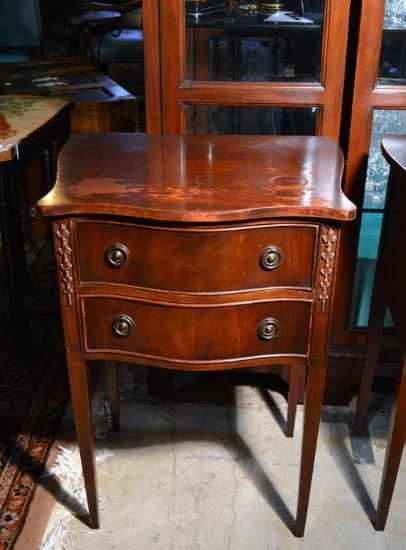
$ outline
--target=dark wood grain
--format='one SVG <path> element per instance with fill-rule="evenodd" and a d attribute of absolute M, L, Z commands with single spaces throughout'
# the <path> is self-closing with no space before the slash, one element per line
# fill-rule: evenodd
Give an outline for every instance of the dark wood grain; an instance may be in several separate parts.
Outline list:
<path fill-rule="evenodd" d="M 319 225 L 299 222 L 293 225 L 282 220 L 279 224 L 260 223 L 244 224 L 223 224 L 208 228 L 203 224 L 186 227 L 181 224 L 173 224 L 163 232 L 160 226 L 124 223 L 114 220 L 99 222 L 93 221 L 76 221 L 73 228 L 77 246 L 79 277 L 82 282 L 118 284 L 171 291 L 179 289 L 181 279 L 183 292 L 203 292 L 248 290 L 253 288 L 286 287 L 294 289 L 309 289 L 314 285 L 315 263 L 310 261 L 319 233 Z M 107 261 L 100 265 L 99 258 L 105 256 L 111 243 L 120 243 L 132 252 L 128 260 L 120 269 L 112 269 Z M 267 270 L 260 265 L 260 255 L 271 247 L 280 251 L 283 259 L 277 269 Z M 159 257 L 165 269 L 160 270 L 154 269 Z M 298 255 L 295 250 L 300 239 L 302 255 Z M 90 250 L 86 241 L 90 237 L 93 244 Z"/>
<path fill-rule="evenodd" d="M 60 154 L 57 184 L 39 204 L 41 214 L 53 216 L 53 230 L 67 358 L 74 396 L 74 409 L 84 469 L 92 527 L 98 526 L 93 459 L 90 449 L 92 436 L 88 398 L 83 388 L 91 361 L 106 360 L 114 427 L 118 429 L 117 379 L 113 361 L 134 361 L 153 368 L 206 371 L 275 365 L 289 367 L 291 386 L 286 434 L 292 437 L 297 399 L 307 372 L 306 399 L 302 460 L 295 535 L 303 536 L 308 506 L 324 386 L 341 225 L 355 216 L 355 208 L 341 192 L 342 153 L 330 138 L 282 137 L 84 134 L 74 136 Z"/>
<path fill-rule="evenodd" d="M 60 156 L 58 178 L 53 192 L 38 203 L 42 215 L 62 215 L 66 213 L 97 213 L 172 221 L 206 222 L 210 221 L 245 220 L 270 217 L 294 216 L 346 220 L 355 218 L 355 209 L 341 191 L 340 184 L 343 167 L 343 158 L 338 146 L 330 138 L 258 136 L 213 136 L 169 135 L 81 134 L 72 138 Z M 112 194 L 121 200 L 109 200 Z"/>

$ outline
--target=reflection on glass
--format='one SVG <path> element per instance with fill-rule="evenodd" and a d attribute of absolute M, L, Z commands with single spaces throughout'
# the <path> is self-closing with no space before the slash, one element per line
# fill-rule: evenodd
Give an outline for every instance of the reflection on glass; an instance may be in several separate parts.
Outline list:
<path fill-rule="evenodd" d="M 378 78 L 378 84 L 385 85 L 406 85 L 406 0 L 386 0 L 385 7 L 384 26 L 382 39 Z"/>
<path fill-rule="evenodd" d="M 381 150 L 381 142 L 383 134 L 404 134 L 406 130 L 406 111 L 396 110 L 381 110 L 375 109 L 373 115 L 373 119 L 370 148 L 368 162 L 364 201 L 364 208 L 369 209 L 381 209 L 384 207 L 389 169 L 389 167 L 382 155 Z"/>
<path fill-rule="evenodd" d="M 316 107 L 304 108 L 287 108 L 255 106 L 241 107 L 189 105 L 186 109 L 187 117 L 187 132 L 194 134 L 235 134 L 258 135 L 316 135 L 318 110 Z"/>
<path fill-rule="evenodd" d="M 358 245 L 358 254 L 356 268 L 352 302 L 351 307 L 350 322 L 351 326 L 366 327 L 368 323 L 370 304 L 376 264 L 378 247 L 383 215 L 377 212 L 362 213 L 362 219 L 360 237 Z"/>
<path fill-rule="evenodd" d="M 371 295 L 379 243 L 386 193 L 389 171 L 389 167 L 381 152 L 381 141 L 384 134 L 404 134 L 406 126 L 406 111 L 396 110 L 374 110 L 370 149 L 367 170 L 367 174 L 359 244 L 350 320 L 351 325 L 359 327 L 367 327 L 368 321 Z M 387 326 L 392 325 L 392 321 L 389 314 L 386 321 Z"/>
<path fill-rule="evenodd" d="M 406 28 L 406 4 L 405 0 L 386 0 L 385 7 L 384 24 L 385 28 Z"/>
<path fill-rule="evenodd" d="M 260 0 L 256 2 L 225 0 L 185 0 L 186 32 L 186 57 L 187 79 L 198 81 L 278 81 L 315 82 L 320 80 L 321 47 L 324 12 L 324 0 L 284 0 L 276 1 Z"/>

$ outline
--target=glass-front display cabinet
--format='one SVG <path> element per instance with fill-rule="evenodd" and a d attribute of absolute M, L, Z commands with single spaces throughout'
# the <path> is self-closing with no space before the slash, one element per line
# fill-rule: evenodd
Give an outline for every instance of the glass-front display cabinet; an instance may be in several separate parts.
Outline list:
<path fill-rule="evenodd" d="M 210 82 L 302 84 L 321 85 L 323 25 L 324 21 L 324 2 L 319 0 L 300 2 L 296 0 L 262 3 L 209 0 L 202 2 L 186 0 L 185 5 L 185 58 L 186 68 L 185 77 L 188 82 Z M 306 107 L 283 107 L 264 105 L 214 105 L 204 106 L 190 103 L 186 108 L 186 129 L 188 133 L 257 134 L 281 134 L 316 135 L 319 116 L 319 105 Z"/>
<path fill-rule="evenodd" d="M 248 2 L 244 0 L 165 0 L 158 3 L 160 27 L 160 78 L 161 116 L 157 118 L 147 107 L 147 131 L 180 132 L 187 133 L 327 135 L 338 139 L 340 123 L 337 113 L 341 106 L 345 69 L 344 65 L 349 13 L 349 0 L 289 0 Z M 144 29 L 147 22 L 144 5 Z"/>
<path fill-rule="evenodd" d="M 396 104 L 391 108 L 382 109 L 373 104 L 371 133 L 366 176 L 364 197 L 362 207 L 362 222 L 358 249 L 354 291 L 350 320 L 352 326 L 366 326 L 368 322 L 370 298 L 383 213 L 385 207 L 386 189 L 389 171 L 389 166 L 381 154 L 380 143 L 384 134 L 406 134 L 406 110 L 399 110 Z M 387 0 L 385 4 L 382 36 L 376 86 L 376 93 L 381 88 L 386 87 L 388 93 L 392 87 L 395 94 L 397 86 L 406 86 L 406 0 Z M 391 324 L 390 316 L 386 323 Z"/>
<path fill-rule="evenodd" d="M 343 240 L 332 330 L 332 362 L 337 366 L 336 387 L 338 378 L 345 379 L 344 384 L 354 386 L 360 376 L 371 290 L 383 212 L 388 169 L 380 151 L 380 141 L 383 133 L 406 133 L 406 0 L 260 0 L 252 2 L 245 0 L 145 0 L 143 4 L 146 76 L 147 131 L 155 133 L 258 134 L 313 135 L 330 136 L 341 144 L 346 158 L 343 186 L 346 193 L 359 209 L 357 219 L 344 227 Z M 390 331 L 385 340 L 388 346 L 397 344 Z"/>
<path fill-rule="evenodd" d="M 368 323 L 371 296 L 384 209 L 389 168 L 381 153 L 380 145 L 383 134 L 406 134 L 406 0 L 363 0 L 361 8 L 358 47 L 356 52 L 351 115 L 349 122 L 350 129 L 347 150 L 347 170 L 344 188 L 358 205 L 357 230 L 351 228 L 345 236 L 347 245 L 345 255 L 347 269 L 341 271 L 339 285 L 342 289 L 344 306 L 338 307 L 334 330 L 337 341 L 361 345 L 364 341 L 364 330 Z M 396 335 L 391 335 L 391 319 L 388 313 L 386 320 L 388 330 L 384 341 L 389 347 L 396 344 Z"/>

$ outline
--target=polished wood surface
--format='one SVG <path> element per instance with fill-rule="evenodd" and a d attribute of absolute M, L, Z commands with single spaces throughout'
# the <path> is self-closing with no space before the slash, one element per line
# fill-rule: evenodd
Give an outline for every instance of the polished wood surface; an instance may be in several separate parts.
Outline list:
<path fill-rule="evenodd" d="M 343 165 L 342 155 L 334 141 L 328 138 L 273 136 L 248 136 L 134 135 L 98 135 L 81 135 L 69 142 L 62 153 L 56 185 L 50 195 L 40 203 L 43 215 L 62 215 L 68 213 L 92 213 L 127 216 L 181 222 L 194 222 L 250 220 L 266 217 L 278 218 L 291 216 L 348 220 L 354 217 L 354 207 L 343 194 L 340 187 Z M 123 199 L 119 202 L 107 200 L 111 192 Z M 93 158 L 95 149 L 98 153 L 95 162 L 88 162 Z M 70 161 L 75 154 L 75 167 Z M 76 158 L 78 147 L 82 154 Z"/>
<path fill-rule="evenodd" d="M 60 155 L 57 183 L 51 192 L 38 203 L 41 214 L 52 216 L 56 259 L 68 365 L 75 418 L 92 527 L 99 526 L 89 384 L 92 360 L 107 360 L 108 385 L 113 405 L 113 425 L 118 428 L 117 376 L 114 360 L 134 361 L 150 367 L 205 371 L 276 365 L 291 365 L 292 394 L 288 408 L 293 409 L 306 367 L 307 376 L 301 464 L 295 536 L 304 536 L 324 387 L 336 267 L 338 259 L 341 223 L 355 217 L 355 208 L 341 192 L 342 153 L 330 138 L 228 136 L 80 134 L 73 136 Z M 292 435 L 292 417 L 288 421 L 288 435 Z"/>
<path fill-rule="evenodd" d="M 120 284 L 146 287 L 170 291 L 178 289 L 179 279 L 182 278 L 182 287 L 185 292 L 233 291 L 256 288 L 261 289 L 269 286 L 269 271 L 258 269 L 247 278 L 246 274 L 250 267 L 258 261 L 258 256 L 269 241 L 274 242 L 273 246 L 283 250 L 284 258 L 280 265 L 272 274 L 272 286 L 277 287 L 290 287 L 300 289 L 309 289 L 313 286 L 314 263 L 307 261 L 312 255 L 318 234 L 318 224 L 288 224 L 281 221 L 278 225 L 265 223 L 246 227 L 241 225 L 238 232 L 226 226 L 217 230 L 208 228 L 206 231 L 180 230 L 177 226 L 162 233 L 160 225 L 151 224 L 146 227 L 140 224 L 128 224 L 113 222 L 88 222 L 80 221 L 75 226 L 78 243 L 77 253 L 79 277 L 83 281 Z M 125 265 L 118 271 L 113 271 L 107 263 L 101 266 L 98 261 L 101 252 L 107 249 L 111 242 L 118 242 L 124 231 L 126 235 L 126 246 L 132 250 L 132 261 Z M 86 245 L 86 237 L 90 229 L 98 232 L 98 239 L 90 251 Z M 165 271 L 154 271 L 153 266 L 163 249 L 165 252 Z M 296 252 L 297 240 L 300 240 L 302 253 L 299 258 Z M 214 263 L 219 264 L 215 272 L 212 268 Z M 194 254 L 198 249 L 200 254 Z"/>
<path fill-rule="evenodd" d="M 390 135 L 382 139 L 382 151 L 390 166 L 390 174 L 387 195 L 387 208 L 385 213 L 372 297 L 364 367 L 356 411 L 355 430 L 359 433 L 363 430 L 366 416 L 368 403 L 382 336 L 386 310 L 389 307 L 401 345 L 401 366 L 396 397 L 396 404 L 393 410 L 375 526 L 377 530 L 384 530 L 406 438 L 406 263 L 406 247 L 402 244 L 406 236 L 406 136 Z"/>

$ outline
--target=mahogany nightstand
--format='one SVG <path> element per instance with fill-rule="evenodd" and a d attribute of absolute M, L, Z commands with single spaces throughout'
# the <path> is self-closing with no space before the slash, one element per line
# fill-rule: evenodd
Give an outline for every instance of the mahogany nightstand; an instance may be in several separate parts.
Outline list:
<path fill-rule="evenodd" d="M 53 217 L 53 229 L 68 366 L 74 412 L 92 528 L 99 525 L 89 382 L 92 360 L 106 360 L 113 424 L 118 429 L 117 360 L 138 362 L 150 366 L 203 371 L 286 364 L 299 371 L 307 366 L 307 373 L 300 480 L 295 536 L 304 535 L 325 379 L 334 285 L 337 268 L 341 223 L 355 218 L 355 208 L 341 192 L 342 153 L 329 137 L 78 134 L 64 147 L 60 156 L 57 182 L 53 190 L 38 203 L 40 214 Z"/>

